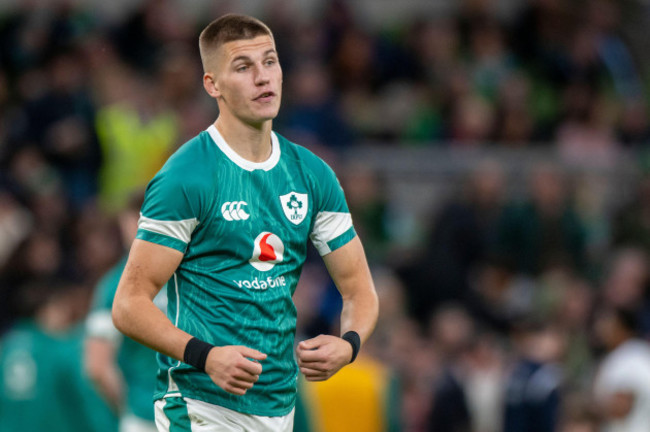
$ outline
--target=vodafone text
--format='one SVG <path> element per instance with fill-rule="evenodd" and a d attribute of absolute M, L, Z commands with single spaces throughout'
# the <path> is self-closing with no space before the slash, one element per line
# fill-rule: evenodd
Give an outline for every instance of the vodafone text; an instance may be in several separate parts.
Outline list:
<path fill-rule="evenodd" d="M 256 278 L 252 280 L 233 280 L 240 288 L 244 287 L 250 289 L 261 290 L 265 290 L 269 288 L 282 287 L 286 286 L 285 276 L 280 276 L 274 279 L 270 277 L 263 279 Z"/>

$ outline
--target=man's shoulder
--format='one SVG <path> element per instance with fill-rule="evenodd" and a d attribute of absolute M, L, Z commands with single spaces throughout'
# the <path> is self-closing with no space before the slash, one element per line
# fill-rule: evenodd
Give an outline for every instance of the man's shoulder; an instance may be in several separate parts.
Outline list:
<path fill-rule="evenodd" d="M 276 132 L 275 132 L 282 150 L 282 157 L 299 164 L 303 168 L 318 172 L 324 169 L 330 169 L 328 164 L 320 157 L 310 150 L 303 146 L 289 140 Z"/>
<path fill-rule="evenodd" d="M 214 171 L 214 163 L 216 159 L 215 152 L 209 141 L 209 135 L 205 131 L 200 133 L 180 146 L 168 159 L 158 173 L 156 177 L 164 177 L 170 180 L 185 184 L 203 183 L 208 179 L 207 174 Z"/>
<path fill-rule="evenodd" d="M 602 360 L 597 377 L 597 385 L 601 388 L 618 388 L 622 386 L 627 386 L 631 388 L 647 387 L 650 382 L 650 354 L 647 346 L 643 346 L 646 342 L 638 343 L 632 343 L 628 341 L 610 353 Z"/>
<path fill-rule="evenodd" d="M 165 165 L 165 167 L 175 168 L 189 164 L 196 164 L 200 165 L 206 161 L 205 156 L 211 149 L 209 143 L 209 135 L 204 130 L 184 143 L 170 156 Z"/>
<path fill-rule="evenodd" d="M 610 365 L 610 367 L 620 367 L 626 365 L 631 366 L 635 364 L 640 364 L 646 371 L 650 371 L 650 345 L 645 341 L 638 339 L 632 339 L 622 344 L 610 353 L 603 362 Z"/>
<path fill-rule="evenodd" d="M 38 328 L 32 319 L 23 319 L 18 320 L 3 334 L 1 339 L 3 352 L 6 353 L 15 347 L 21 347 L 26 343 L 32 343 L 30 342 L 38 333 Z"/>

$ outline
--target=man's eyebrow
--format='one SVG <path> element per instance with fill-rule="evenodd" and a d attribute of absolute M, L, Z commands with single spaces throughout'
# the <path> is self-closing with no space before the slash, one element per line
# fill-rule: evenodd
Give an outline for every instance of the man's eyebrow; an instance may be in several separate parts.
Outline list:
<path fill-rule="evenodd" d="M 232 59 L 231 63 L 233 63 L 239 61 L 250 61 L 251 59 L 249 56 L 245 55 L 240 55 Z M 263 53 L 263 57 L 265 57 L 269 55 L 270 54 L 277 54 L 275 48 L 274 50 L 273 48 L 268 50 Z"/>

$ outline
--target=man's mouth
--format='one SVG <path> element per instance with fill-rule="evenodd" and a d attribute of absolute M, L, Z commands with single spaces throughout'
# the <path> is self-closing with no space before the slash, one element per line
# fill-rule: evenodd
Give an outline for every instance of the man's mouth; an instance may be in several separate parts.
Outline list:
<path fill-rule="evenodd" d="M 274 97 L 275 95 L 275 93 L 270 91 L 262 93 L 261 94 L 254 98 L 254 100 L 259 101 L 267 101 Z"/>

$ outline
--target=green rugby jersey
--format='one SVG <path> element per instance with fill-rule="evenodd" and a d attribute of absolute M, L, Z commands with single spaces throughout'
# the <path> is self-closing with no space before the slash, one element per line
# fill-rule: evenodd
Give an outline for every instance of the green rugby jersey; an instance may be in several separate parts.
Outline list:
<path fill-rule="evenodd" d="M 32 319 L 18 321 L 0 340 L 0 432 L 116 432 L 118 428 L 116 419 L 106 404 L 98 395 L 84 372 L 81 360 L 83 347 L 83 333 L 80 327 L 54 333 L 45 329 Z"/>
<path fill-rule="evenodd" d="M 267 354 L 259 381 L 243 397 L 229 394 L 214 384 L 206 373 L 159 354 L 159 373 L 155 399 L 180 395 L 223 406 L 243 413 L 267 416 L 287 415 L 295 405 L 297 365 L 292 354 L 297 313 L 292 299 L 306 255 L 309 238 L 322 256 L 348 243 L 356 236 L 342 190 L 332 170 L 311 152 L 272 132 L 272 155 L 263 163 L 254 163 L 243 159 L 230 148 L 213 125 L 182 146 L 168 161 L 147 187 L 137 238 L 176 249 L 184 253 L 184 257 L 168 284 L 168 316 L 177 327 L 214 345 L 244 345 Z"/>

